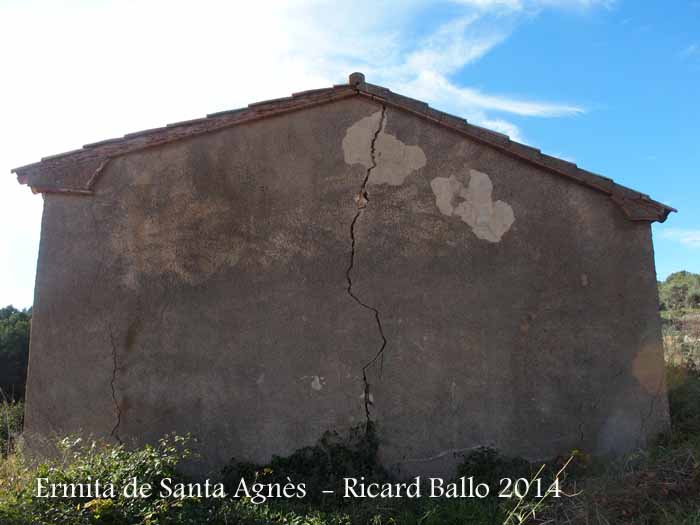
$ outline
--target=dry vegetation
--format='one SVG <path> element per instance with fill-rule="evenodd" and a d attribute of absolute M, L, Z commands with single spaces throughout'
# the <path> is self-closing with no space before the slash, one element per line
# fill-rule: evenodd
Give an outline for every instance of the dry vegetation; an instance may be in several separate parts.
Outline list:
<path fill-rule="evenodd" d="M 277 501 L 254 506 L 247 500 L 228 500 L 221 502 L 190 500 L 176 504 L 155 500 L 136 505 L 123 501 L 72 501 L 57 503 L 37 502 L 28 488 L 39 473 L 58 475 L 63 479 L 76 479 L 99 470 L 102 476 L 122 476 L 133 471 L 156 477 L 162 474 L 177 476 L 177 464 L 182 458 L 178 448 L 154 448 L 128 452 L 121 448 L 102 444 L 86 453 L 78 452 L 60 465 L 28 466 L 15 448 L 13 437 L 21 430 L 22 403 L 5 399 L 0 406 L 0 524 L 55 523 L 74 524 L 160 523 L 337 524 L 456 524 L 461 523 L 514 525 L 519 523 L 596 524 L 700 525 L 700 311 L 685 307 L 664 311 L 664 341 L 672 427 L 649 450 L 635 452 L 616 462 L 593 460 L 583 451 L 575 451 L 573 460 L 562 472 L 563 487 L 570 497 L 505 502 L 496 500 L 476 501 L 423 500 L 419 501 L 363 501 L 346 503 L 316 502 L 300 506 Z M 488 454 L 464 468 L 482 470 L 481 476 L 515 468 Z M 561 463 L 549 467 L 550 476 L 562 467 Z"/>
<path fill-rule="evenodd" d="M 652 448 L 632 454 L 616 463 L 595 463 L 579 465 L 580 471 L 569 479 L 573 490 L 579 492 L 578 496 L 551 503 L 536 521 L 542 523 L 581 524 L 666 524 L 700 525 L 700 310 L 684 308 L 664 311 L 664 345 L 671 416 L 671 430 L 665 435 L 661 436 Z"/>

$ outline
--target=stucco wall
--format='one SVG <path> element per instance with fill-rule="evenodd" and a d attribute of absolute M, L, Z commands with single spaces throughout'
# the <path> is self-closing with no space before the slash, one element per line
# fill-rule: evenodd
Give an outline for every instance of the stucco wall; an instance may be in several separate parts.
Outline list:
<path fill-rule="evenodd" d="M 434 124 L 364 99 L 354 98 L 244 125 L 114 159 L 104 170 L 91 197 L 46 195 L 31 344 L 26 424 L 28 434 L 82 432 L 113 436 L 126 442 L 153 441 L 166 432 L 192 432 L 202 440 L 205 468 L 219 467 L 231 457 L 261 462 L 314 443 L 327 430 L 343 431 L 370 418 L 377 423 L 383 461 L 401 474 L 450 474 L 462 452 L 482 444 L 531 458 L 546 458 L 578 448 L 599 454 L 628 451 L 664 427 L 668 422 L 650 225 L 632 221 L 605 195 L 468 140 Z"/>

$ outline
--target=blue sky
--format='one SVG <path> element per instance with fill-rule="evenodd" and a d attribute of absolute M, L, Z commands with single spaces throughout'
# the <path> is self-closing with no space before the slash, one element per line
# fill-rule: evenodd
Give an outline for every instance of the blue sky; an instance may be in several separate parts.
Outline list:
<path fill-rule="evenodd" d="M 657 269 L 660 278 L 678 270 L 700 271 L 700 1 L 562 0 L 490 0 L 354 2 L 293 1 L 284 4 L 261 1 L 249 4 L 211 0 L 192 2 L 149 0 L 43 2 L 36 0 L 0 0 L 0 141 L 0 207 L 5 216 L 0 229 L 0 303 L 25 307 L 32 304 L 42 200 L 16 182 L 9 169 L 83 144 L 302 90 L 344 82 L 351 71 L 362 70 L 369 80 L 496 130 L 652 196 L 679 209 L 665 224 L 653 226 Z"/>

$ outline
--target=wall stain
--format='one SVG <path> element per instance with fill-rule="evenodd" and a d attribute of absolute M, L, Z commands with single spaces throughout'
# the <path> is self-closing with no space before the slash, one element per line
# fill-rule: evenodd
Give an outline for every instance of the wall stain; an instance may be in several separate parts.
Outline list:
<path fill-rule="evenodd" d="M 471 227 L 474 234 L 480 239 L 495 243 L 500 242 L 502 237 L 511 227 L 515 220 L 512 207 L 506 201 L 492 201 L 493 185 L 490 178 L 487 174 L 471 169 L 470 172 L 468 186 L 454 175 L 447 177 L 435 177 L 430 184 L 436 199 L 436 205 L 442 214 L 448 216 L 456 216 Z"/>

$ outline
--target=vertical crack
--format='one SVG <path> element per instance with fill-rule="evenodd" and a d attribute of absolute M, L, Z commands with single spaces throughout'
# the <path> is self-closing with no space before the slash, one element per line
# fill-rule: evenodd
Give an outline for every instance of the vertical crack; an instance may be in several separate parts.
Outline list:
<path fill-rule="evenodd" d="M 381 315 L 378 309 L 362 301 L 353 291 L 352 271 L 355 263 L 355 248 L 356 244 L 355 227 L 369 201 L 367 186 L 371 173 L 377 166 L 376 155 L 376 142 L 379 134 L 384 126 L 386 106 L 382 105 L 380 120 L 378 126 L 373 135 L 370 146 L 370 165 L 367 170 L 359 192 L 355 198 L 358 210 L 354 217 L 350 227 L 351 248 L 349 265 L 346 271 L 347 293 L 355 302 L 364 308 L 373 312 L 381 341 L 380 347 L 372 359 L 363 366 L 362 371 L 364 386 L 364 404 L 366 420 L 366 431 L 369 431 L 371 426 L 370 407 L 372 403 L 370 389 L 370 384 L 367 378 L 367 369 L 378 361 L 380 362 L 380 378 L 383 367 L 383 354 L 388 342 L 384 332 L 381 320 Z"/>
<path fill-rule="evenodd" d="M 655 394 L 652 394 L 649 407 L 649 410 L 646 416 L 644 415 L 644 411 L 640 409 L 640 431 L 642 435 L 642 439 L 646 439 L 646 428 L 649 421 L 653 416 L 656 403 L 657 399 L 661 396 L 663 389 L 663 380 L 661 380 Z"/>
<path fill-rule="evenodd" d="M 117 354 L 117 348 L 111 326 L 110 326 L 109 331 L 110 341 L 112 349 L 112 360 L 113 366 L 110 384 L 112 399 L 114 404 L 116 416 L 116 422 L 110 434 L 113 437 L 121 444 L 123 443 L 119 436 L 118 431 L 121 421 L 121 409 L 117 401 L 115 385 L 117 372 L 119 370 Z"/>
<path fill-rule="evenodd" d="M 117 401 L 115 384 L 116 380 L 116 376 L 119 369 L 117 353 L 117 348 L 111 324 L 109 327 L 109 335 L 112 353 L 112 372 L 110 380 L 110 385 L 112 400 L 115 408 L 116 418 L 116 422 L 110 433 L 110 437 L 114 437 L 121 445 L 122 443 L 118 431 L 121 421 L 121 409 Z M 106 265 L 104 251 L 102 251 L 98 260 L 93 280 L 92 279 L 90 298 L 94 297 L 95 291 L 102 279 L 102 275 Z M 92 219 L 93 227 L 93 235 L 98 239 L 100 234 L 99 223 L 95 211 L 95 203 L 93 202 L 89 208 L 89 212 Z"/>

